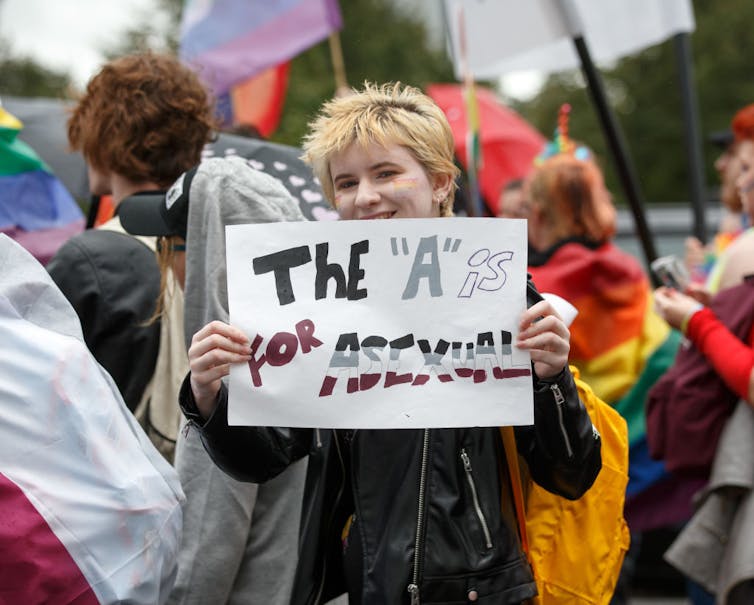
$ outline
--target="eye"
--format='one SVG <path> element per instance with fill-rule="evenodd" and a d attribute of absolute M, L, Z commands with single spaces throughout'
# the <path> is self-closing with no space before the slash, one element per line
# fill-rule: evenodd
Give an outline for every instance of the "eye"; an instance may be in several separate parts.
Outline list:
<path fill-rule="evenodd" d="M 393 169 L 386 169 L 381 171 L 377 173 L 377 178 L 389 178 L 397 174 L 397 171 Z"/>
<path fill-rule="evenodd" d="M 341 180 L 336 183 L 336 190 L 340 191 L 352 188 L 359 183 L 355 180 Z"/>

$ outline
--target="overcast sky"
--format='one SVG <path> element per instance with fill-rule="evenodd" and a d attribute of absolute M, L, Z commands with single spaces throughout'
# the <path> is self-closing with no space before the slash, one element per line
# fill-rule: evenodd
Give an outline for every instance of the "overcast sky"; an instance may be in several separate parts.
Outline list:
<path fill-rule="evenodd" d="M 28 55 L 45 65 L 53 68 L 70 72 L 76 84 L 82 87 L 104 61 L 104 50 L 112 48 L 122 32 L 129 27 L 141 22 L 155 0 L 0 0 L 0 35 L 9 42 L 14 55 Z"/>
<path fill-rule="evenodd" d="M 123 32 L 130 27 L 144 22 L 149 10 L 155 5 L 155 0 L 0 0 L 0 36 L 10 43 L 13 55 L 27 55 L 46 66 L 70 73 L 77 87 L 82 88 L 104 61 L 104 51 L 112 48 Z M 522 98 L 529 96 L 538 88 L 542 78 L 537 74 L 522 72 L 505 78 L 503 88 L 505 93 Z M 425 8 L 438 0 L 420 0 L 417 4 L 419 8 Z"/>

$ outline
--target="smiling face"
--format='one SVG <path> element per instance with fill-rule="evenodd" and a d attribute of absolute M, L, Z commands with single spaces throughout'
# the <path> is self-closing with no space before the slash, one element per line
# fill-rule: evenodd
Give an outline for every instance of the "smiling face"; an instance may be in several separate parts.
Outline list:
<path fill-rule="evenodd" d="M 330 170 L 334 191 L 335 205 L 342 219 L 427 218 L 440 216 L 440 202 L 447 197 L 452 183 L 450 175 L 431 177 L 405 146 L 390 144 L 384 147 L 372 142 L 364 146 L 353 143 L 330 158 Z"/>

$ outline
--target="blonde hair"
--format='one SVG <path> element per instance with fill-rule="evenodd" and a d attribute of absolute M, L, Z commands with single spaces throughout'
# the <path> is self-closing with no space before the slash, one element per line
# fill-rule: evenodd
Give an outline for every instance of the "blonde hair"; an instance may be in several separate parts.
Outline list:
<path fill-rule="evenodd" d="M 443 112 L 431 99 L 416 88 L 395 83 L 390 83 L 379 86 L 366 82 L 363 90 L 325 102 L 317 118 L 309 124 L 309 131 L 304 140 L 302 159 L 310 165 L 330 203 L 334 206 L 334 190 L 330 170 L 331 157 L 355 142 L 364 147 L 372 142 L 382 146 L 397 144 L 406 148 L 423 167 L 430 177 L 440 175 L 450 175 L 452 184 L 447 196 L 440 204 L 440 216 L 452 216 L 453 199 L 459 170 L 454 161 L 454 151 L 452 132 Z"/>
<path fill-rule="evenodd" d="M 161 236 L 157 238 L 156 254 L 157 262 L 160 273 L 160 287 L 155 309 L 151 317 L 141 325 L 150 325 L 162 319 L 167 313 L 169 305 L 169 298 L 173 295 L 174 289 L 180 287 L 172 269 L 174 264 L 175 252 L 173 245 L 176 241 L 181 240 L 178 236 Z"/>
<path fill-rule="evenodd" d="M 607 241 L 614 235 L 616 228 L 616 212 L 610 194 L 606 188 L 601 171 L 593 160 L 582 160 L 562 153 L 547 160 L 537 167 L 528 182 L 528 192 L 530 204 L 540 208 L 547 223 L 552 227 L 559 238 L 579 236 L 598 243 Z"/>

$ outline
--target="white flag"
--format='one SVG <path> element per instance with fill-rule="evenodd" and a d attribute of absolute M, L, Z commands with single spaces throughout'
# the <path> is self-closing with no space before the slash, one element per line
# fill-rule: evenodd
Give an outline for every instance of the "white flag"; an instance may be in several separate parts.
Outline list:
<path fill-rule="evenodd" d="M 663 41 L 676 33 L 693 31 L 695 27 L 693 10 L 690 0 L 526 0 L 445 0 L 454 63 L 457 77 L 462 78 L 462 66 L 460 23 L 465 23 L 467 62 L 472 75 L 478 79 L 492 79 L 518 70 L 536 70 L 554 72 L 578 67 L 580 63 L 572 42 L 573 37 L 583 34 L 595 63 L 610 62 Z M 461 9 L 463 13 L 463 21 L 458 15 Z"/>

